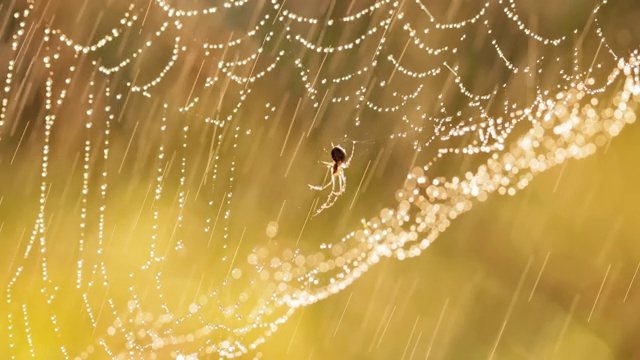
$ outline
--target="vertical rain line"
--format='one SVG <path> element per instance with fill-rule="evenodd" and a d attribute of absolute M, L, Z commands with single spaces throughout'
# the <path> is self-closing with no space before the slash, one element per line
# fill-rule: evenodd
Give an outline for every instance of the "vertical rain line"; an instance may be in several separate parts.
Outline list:
<path fill-rule="evenodd" d="M 499 344 L 502 335 L 504 331 L 508 321 L 510 317 L 523 285 L 527 274 L 531 266 L 533 260 L 533 256 L 530 256 L 527 264 L 524 271 L 520 277 L 518 284 L 510 302 L 507 312 L 503 321 L 496 340 L 493 347 L 488 359 L 493 359 L 494 356 Z"/>

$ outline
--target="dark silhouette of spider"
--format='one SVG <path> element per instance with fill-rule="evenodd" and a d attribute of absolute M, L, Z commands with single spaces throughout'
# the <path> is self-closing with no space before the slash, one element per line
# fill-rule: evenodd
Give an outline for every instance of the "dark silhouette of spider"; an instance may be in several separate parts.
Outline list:
<path fill-rule="evenodd" d="M 326 184 L 319 186 L 309 184 L 309 187 L 314 190 L 321 191 L 325 189 L 331 185 L 331 191 L 326 201 L 318 209 L 314 215 L 317 215 L 324 210 L 332 206 L 336 202 L 337 198 L 345 192 L 346 188 L 346 177 L 344 169 L 348 168 L 353 157 L 355 146 L 355 141 L 352 148 L 351 156 L 347 159 L 347 153 L 345 149 L 339 145 L 336 146 L 332 144 L 332 149 L 330 153 L 334 163 L 322 161 L 330 173 L 330 179 Z M 336 177 L 338 181 L 336 183 Z"/>

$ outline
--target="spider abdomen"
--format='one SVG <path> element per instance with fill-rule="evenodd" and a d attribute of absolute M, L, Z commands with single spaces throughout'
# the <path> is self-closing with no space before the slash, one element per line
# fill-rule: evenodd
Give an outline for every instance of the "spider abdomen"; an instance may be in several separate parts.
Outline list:
<path fill-rule="evenodd" d="M 331 151 L 331 156 L 335 163 L 341 163 L 345 161 L 346 159 L 346 154 L 345 150 L 338 146 L 335 146 Z"/>
<path fill-rule="evenodd" d="M 337 174 L 338 170 L 338 168 L 346 159 L 346 153 L 344 149 L 339 146 L 335 146 L 331 151 L 331 156 L 334 161 L 333 170 L 333 175 Z"/>

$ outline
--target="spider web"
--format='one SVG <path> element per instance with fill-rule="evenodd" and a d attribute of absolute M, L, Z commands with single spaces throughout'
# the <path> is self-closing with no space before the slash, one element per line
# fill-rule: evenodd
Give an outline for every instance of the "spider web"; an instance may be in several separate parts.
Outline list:
<path fill-rule="evenodd" d="M 601 13 L 610 7 L 606 2 L 586 5 L 571 21 L 561 21 L 562 8 L 549 14 L 512 0 L 470 4 L 415 0 L 370 2 L 243 0 L 213 4 L 203 1 L 181 3 L 158 0 L 84 5 L 74 10 L 58 2 L 40 3 L 28 0 L 2 7 L 5 73 L 1 107 L 2 235 L 7 277 L 2 309 L 1 352 L 15 359 L 33 356 L 135 358 L 202 356 L 234 357 L 253 353 L 299 309 L 344 290 L 386 256 L 400 260 L 420 255 L 460 215 L 496 193 L 514 195 L 542 172 L 569 159 L 588 157 L 635 120 L 636 98 L 640 91 L 638 52 L 615 52 L 600 23 Z M 307 184 L 321 181 L 332 143 L 359 149 L 345 173 L 349 181 L 346 193 L 318 217 L 310 218 L 326 196 L 308 190 Z"/>

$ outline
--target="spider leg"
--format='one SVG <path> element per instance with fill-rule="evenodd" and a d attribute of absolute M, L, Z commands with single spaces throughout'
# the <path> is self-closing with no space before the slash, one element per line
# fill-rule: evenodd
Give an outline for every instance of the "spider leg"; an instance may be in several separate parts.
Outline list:
<path fill-rule="evenodd" d="M 339 196 L 343 191 L 343 183 L 342 174 L 340 171 L 336 176 L 338 179 L 338 184 L 337 189 L 333 189 L 332 187 L 332 195 Z"/>
<path fill-rule="evenodd" d="M 344 172 L 340 172 L 340 190 L 340 194 L 344 193 L 346 190 L 346 175 L 344 175 Z"/>
<path fill-rule="evenodd" d="M 330 181 L 325 184 L 321 186 L 308 184 L 308 185 L 312 190 L 321 191 L 325 189 L 330 185 L 332 185 L 333 181 Z"/>
<path fill-rule="evenodd" d="M 331 178 L 331 193 L 334 193 L 334 191 L 336 184 L 335 179 L 335 175 L 332 175 Z"/>
<path fill-rule="evenodd" d="M 315 216 L 319 214 L 324 210 L 334 205 L 338 198 L 341 193 L 340 191 L 336 191 L 336 187 L 341 188 L 342 186 L 342 181 L 339 175 L 332 175 L 331 180 L 332 189 L 324 203 L 318 208 L 314 215 Z M 336 183 L 335 177 L 339 178 L 338 179 L 338 183 Z"/>
<path fill-rule="evenodd" d="M 309 188 L 313 190 L 320 191 L 321 191 L 327 188 L 331 183 L 332 182 L 329 182 L 324 185 L 320 186 L 318 185 L 314 185 L 308 184 Z"/>
<path fill-rule="evenodd" d="M 351 160 L 353 157 L 355 150 L 355 141 L 353 141 L 351 154 L 350 155 L 348 160 L 342 164 L 343 169 L 349 167 Z"/>
<path fill-rule="evenodd" d="M 320 186 L 308 184 L 309 187 L 313 190 L 320 191 L 326 189 L 328 186 L 333 184 L 333 176 L 331 173 L 331 169 L 329 166 L 328 171 L 327 171 L 331 179 L 326 183 L 325 184 Z"/>

